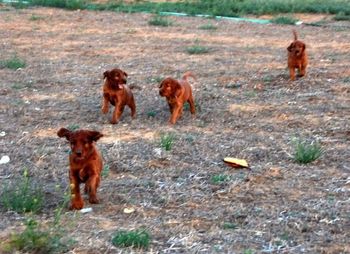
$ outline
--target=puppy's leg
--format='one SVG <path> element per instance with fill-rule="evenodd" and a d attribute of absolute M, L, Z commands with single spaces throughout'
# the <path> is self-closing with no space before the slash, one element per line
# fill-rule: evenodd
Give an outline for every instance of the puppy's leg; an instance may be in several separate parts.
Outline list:
<path fill-rule="evenodd" d="M 306 75 L 306 65 L 302 65 L 300 71 L 299 76 L 302 77 Z"/>
<path fill-rule="evenodd" d="M 71 194 L 72 198 L 71 199 L 71 204 L 70 209 L 73 210 L 79 210 L 83 208 L 84 204 L 83 200 L 80 193 L 79 181 L 75 178 L 77 177 L 70 176 Z"/>
<path fill-rule="evenodd" d="M 190 106 L 190 111 L 192 115 L 194 115 L 196 110 L 195 107 L 194 99 L 191 93 L 190 96 L 188 100 L 188 102 Z"/>
<path fill-rule="evenodd" d="M 290 78 L 293 82 L 295 79 L 295 68 L 293 67 L 294 68 L 290 67 L 289 66 Z"/>
<path fill-rule="evenodd" d="M 174 124 L 176 123 L 177 119 L 178 119 L 183 107 L 182 106 L 184 105 L 174 105 L 173 110 L 173 111 L 170 118 L 169 123 Z"/>
<path fill-rule="evenodd" d="M 172 114 L 174 109 L 173 104 L 172 104 L 168 102 L 169 109 L 171 114 Z"/>
<path fill-rule="evenodd" d="M 119 120 L 121 115 L 123 112 L 125 105 L 122 105 L 119 103 L 115 105 L 115 107 L 111 123 L 114 124 L 118 123 Z"/>
<path fill-rule="evenodd" d="M 103 94 L 102 109 L 102 113 L 104 114 L 108 113 L 109 107 L 109 96 L 107 94 Z"/>
<path fill-rule="evenodd" d="M 136 116 L 136 107 L 135 102 L 133 97 L 132 97 L 130 102 L 128 106 L 130 107 L 131 111 L 131 116 L 134 120 Z"/>
<path fill-rule="evenodd" d="M 97 175 L 91 175 L 86 183 L 87 188 L 89 196 L 89 202 L 93 204 L 95 204 L 99 203 L 99 201 L 97 197 L 97 189 L 99 185 L 100 181 L 100 177 Z"/>

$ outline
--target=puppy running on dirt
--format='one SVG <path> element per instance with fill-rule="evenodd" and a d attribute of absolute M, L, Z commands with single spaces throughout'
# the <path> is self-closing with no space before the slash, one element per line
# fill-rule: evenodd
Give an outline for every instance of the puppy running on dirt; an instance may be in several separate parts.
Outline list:
<path fill-rule="evenodd" d="M 294 41 L 291 43 L 287 49 L 288 51 L 288 66 L 290 74 L 290 78 L 291 80 L 295 80 L 295 68 L 297 68 L 298 69 L 298 73 L 300 77 L 304 76 L 306 73 L 306 69 L 308 62 L 307 54 L 306 53 L 306 47 L 305 43 L 297 39 L 297 34 L 295 30 L 293 30 L 294 37 Z"/>
<path fill-rule="evenodd" d="M 117 124 L 121 116 L 126 105 L 128 105 L 131 110 L 131 117 L 135 118 L 136 111 L 136 107 L 133 94 L 131 89 L 137 86 L 131 86 L 129 87 L 126 85 L 128 73 L 116 68 L 109 71 L 108 70 L 103 73 L 105 81 L 103 87 L 103 92 L 102 113 L 104 114 L 108 113 L 109 109 L 109 104 L 115 105 L 113 116 L 111 122 L 113 124 Z"/>
<path fill-rule="evenodd" d="M 71 191 L 72 196 L 71 201 L 70 209 L 74 209 L 79 210 L 83 208 L 84 202 L 80 193 L 80 183 L 85 183 L 85 191 L 89 196 L 89 202 L 93 204 L 99 203 L 97 196 L 97 189 L 100 183 L 101 173 L 103 164 L 101 155 L 94 144 L 104 135 L 97 131 L 84 130 L 72 131 L 62 128 L 56 133 L 60 137 L 65 137 L 70 142 L 71 150 L 69 157 L 70 170 L 69 175 Z"/>
<path fill-rule="evenodd" d="M 190 111 L 192 115 L 195 115 L 195 105 L 191 87 L 187 80 L 188 77 L 196 78 L 191 72 L 186 72 L 183 76 L 181 80 L 176 80 L 172 78 L 168 77 L 162 81 L 159 88 L 159 92 L 160 96 L 165 97 L 168 103 L 171 114 L 169 121 L 170 124 L 175 124 L 177 120 L 181 117 L 183 110 L 184 102 L 188 102 L 190 106 Z"/>

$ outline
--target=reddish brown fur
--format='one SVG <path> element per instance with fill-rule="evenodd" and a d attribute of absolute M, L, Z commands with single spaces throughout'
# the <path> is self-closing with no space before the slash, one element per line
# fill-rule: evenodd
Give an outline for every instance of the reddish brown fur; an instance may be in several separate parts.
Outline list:
<path fill-rule="evenodd" d="M 159 88 L 159 92 L 160 96 L 165 97 L 168 103 L 171 114 L 169 121 L 170 124 L 175 124 L 177 120 L 181 117 L 184 103 L 187 102 L 190 104 L 190 111 L 193 116 L 195 113 L 195 107 L 194 100 L 191 87 L 187 80 L 188 76 L 189 77 L 195 78 L 191 72 L 186 72 L 181 80 L 176 80 L 172 78 L 167 78 L 162 81 Z"/>
<path fill-rule="evenodd" d="M 130 88 L 126 85 L 127 73 L 119 69 L 112 69 L 112 70 L 104 72 L 104 77 L 105 79 L 103 87 L 103 92 L 102 113 L 104 114 L 108 113 L 109 108 L 109 104 L 115 105 L 113 116 L 111 122 L 113 124 L 117 123 L 121 116 L 126 105 L 130 106 L 132 118 L 135 118 L 136 111 L 136 107 L 133 94 Z"/>
<path fill-rule="evenodd" d="M 85 182 L 85 191 L 89 196 L 89 203 L 99 203 L 96 193 L 97 193 L 97 189 L 100 183 L 100 176 L 103 165 L 102 158 L 94 143 L 104 135 L 100 133 L 101 132 L 86 130 L 71 131 L 62 127 L 56 134 L 60 137 L 65 137 L 70 142 L 71 150 L 69 157 L 70 168 L 69 175 L 72 196 L 70 209 L 75 209 L 79 210 L 83 208 L 84 202 L 80 193 L 80 184 Z"/>
<path fill-rule="evenodd" d="M 306 52 L 306 44 L 301 41 L 297 39 L 297 34 L 295 30 L 293 30 L 294 37 L 294 41 L 291 43 L 287 49 L 288 51 L 288 66 L 290 74 L 290 78 L 291 80 L 295 80 L 295 70 L 297 67 L 299 76 L 303 77 L 306 73 L 306 69 L 308 62 L 308 60 Z"/>

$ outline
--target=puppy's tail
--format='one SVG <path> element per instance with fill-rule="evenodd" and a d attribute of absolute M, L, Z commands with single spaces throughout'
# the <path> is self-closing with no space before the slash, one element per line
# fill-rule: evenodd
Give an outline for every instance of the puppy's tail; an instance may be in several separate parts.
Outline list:
<path fill-rule="evenodd" d="M 297 34 L 296 30 L 293 29 L 294 40 L 297 40 Z"/>
<path fill-rule="evenodd" d="M 182 79 L 187 81 L 187 78 L 190 77 L 191 77 L 195 80 L 197 80 L 195 76 L 191 71 L 186 71 L 188 72 L 185 72 L 182 78 Z"/>
<path fill-rule="evenodd" d="M 142 88 L 140 86 L 136 85 L 129 85 L 130 90 L 131 89 L 135 89 L 142 90 Z"/>

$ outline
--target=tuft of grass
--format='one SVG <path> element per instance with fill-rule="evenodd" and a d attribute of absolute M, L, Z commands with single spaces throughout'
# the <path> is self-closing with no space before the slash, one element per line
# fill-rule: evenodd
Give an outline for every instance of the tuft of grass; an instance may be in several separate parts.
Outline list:
<path fill-rule="evenodd" d="M 198 27 L 199 29 L 204 30 L 217 30 L 218 28 L 218 27 L 210 23 L 207 24 L 203 25 L 202 25 Z"/>
<path fill-rule="evenodd" d="M 16 55 L 14 55 L 14 56 L 6 60 L 1 60 L 0 63 L 0 68 L 7 68 L 11 69 L 16 70 L 20 68 L 24 68 L 26 66 L 26 62 L 22 59 L 20 58 Z"/>
<path fill-rule="evenodd" d="M 13 233 L 8 241 L 6 241 L 0 244 L 0 253 L 17 253 L 18 250 L 22 253 L 66 253 L 74 242 L 74 240 L 65 238 L 64 239 L 65 233 L 60 222 L 63 209 L 70 200 L 70 193 L 66 190 L 64 200 L 55 210 L 54 220 L 50 223 L 46 224 L 37 221 L 32 218 L 27 218 L 25 222 L 24 221 L 25 229 L 20 233 Z"/>
<path fill-rule="evenodd" d="M 229 222 L 225 222 L 223 225 L 223 229 L 228 229 L 232 230 L 237 229 L 237 225 L 233 223 Z"/>
<path fill-rule="evenodd" d="M 32 14 L 30 18 L 29 19 L 30 21 L 34 21 L 46 19 L 42 16 Z"/>
<path fill-rule="evenodd" d="M 104 165 L 103 169 L 101 173 L 102 178 L 104 178 L 108 177 L 110 170 L 110 169 L 109 165 Z"/>
<path fill-rule="evenodd" d="M 160 26 L 165 27 L 172 26 L 173 22 L 167 18 L 160 15 L 155 15 L 157 16 L 153 16 L 148 22 L 149 25 L 156 26 Z"/>
<path fill-rule="evenodd" d="M 147 112 L 147 116 L 150 117 L 155 117 L 157 113 L 158 112 L 156 112 L 152 110 L 152 111 Z"/>
<path fill-rule="evenodd" d="M 350 21 L 350 14 L 345 14 L 344 12 L 340 12 L 338 13 L 337 13 L 335 17 L 333 19 L 337 21 Z"/>
<path fill-rule="evenodd" d="M 5 209 L 15 211 L 19 213 L 25 213 L 30 212 L 37 213 L 41 211 L 43 207 L 44 201 L 44 193 L 42 188 L 32 183 L 28 175 L 28 171 L 26 168 L 23 173 L 23 177 L 15 181 L 11 184 L 4 187 L 1 197 L 0 201 L 2 205 Z"/>
<path fill-rule="evenodd" d="M 84 0 L 29 0 L 30 5 L 38 6 L 42 6 L 53 7 L 62 8 L 72 10 L 82 9 L 86 9 L 90 1 Z"/>
<path fill-rule="evenodd" d="M 294 159 L 295 161 L 301 164 L 306 164 L 316 160 L 317 159 L 322 155 L 323 151 L 320 144 L 316 142 L 307 143 L 306 141 L 302 141 L 298 140 L 295 142 L 295 146 Z"/>
<path fill-rule="evenodd" d="M 213 175 L 211 178 L 212 185 L 213 184 L 221 184 L 230 180 L 230 176 L 223 174 L 216 174 L 218 175 Z"/>
<path fill-rule="evenodd" d="M 146 249 L 149 247 L 150 241 L 150 235 L 147 231 L 142 229 L 143 230 L 133 230 L 129 231 L 121 230 L 116 232 L 112 239 L 112 244 L 118 247 L 130 247 Z"/>
<path fill-rule="evenodd" d="M 186 48 L 186 52 L 189 54 L 204 54 L 209 52 L 211 50 L 207 47 L 203 46 L 196 44 L 197 45 L 190 46 Z"/>
<path fill-rule="evenodd" d="M 69 129 L 71 131 L 75 131 L 79 129 L 81 127 L 77 124 L 71 124 L 66 128 Z"/>
<path fill-rule="evenodd" d="M 161 134 L 160 139 L 160 143 L 161 147 L 165 149 L 166 151 L 170 151 L 174 143 L 175 137 L 176 136 L 172 133 L 168 133 L 164 134 Z"/>
<path fill-rule="evenodd" d="M 298 20 L 290 16 L 279 16 L 271 20 L 272 23 L 278 24 L 291 25 L 295 25 Z"/>

